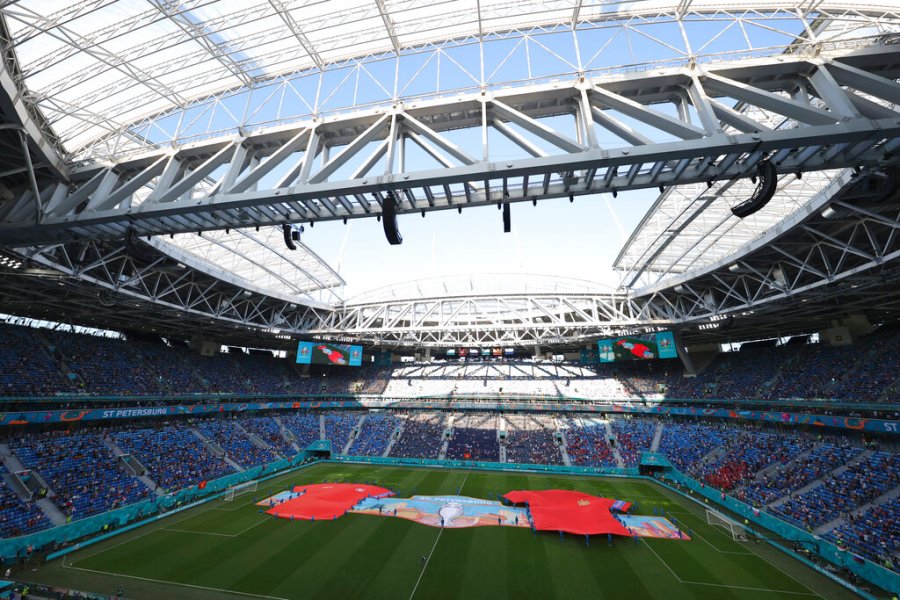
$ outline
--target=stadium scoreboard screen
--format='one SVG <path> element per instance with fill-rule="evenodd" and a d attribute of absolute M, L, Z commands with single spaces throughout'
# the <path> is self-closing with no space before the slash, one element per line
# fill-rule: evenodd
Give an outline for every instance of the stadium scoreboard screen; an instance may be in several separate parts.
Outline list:
<path fill-rule="evenodd" d="M 626 336 L 601 340 L 598 342 L 599 362 L 604 363 L 623 361 L 677 358 L 677 353 L 672 332 L 658 332 L 649 334 Z"/>
<path fill-rule="evenodd" d="M 362 366 L 362 346 L 337 344 L 322 342 L 316 342 L 300 341 L 298 345 L 296 363 L 301 364 L 326 365 L 355 366 Z"/>

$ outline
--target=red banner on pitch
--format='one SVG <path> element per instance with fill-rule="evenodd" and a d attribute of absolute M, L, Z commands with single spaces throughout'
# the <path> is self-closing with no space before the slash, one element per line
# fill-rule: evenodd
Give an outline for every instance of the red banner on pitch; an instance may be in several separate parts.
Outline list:
<path fill-rule="evenodd" d="M 347 483 L 325 483 L 294 487 L 293 492 L 302 494 L 278 504 L 269 509 L 266 513 L 285 519 L 330 520 L 342 515 L 362 500 L 369 497 L 380 498 L 393 495 L 392 491 L 381 487 L 361 484 Z"/>
<path fill-rule="evenodd" d="M 594 496 L 581 492 L 566 490 L 543 490 L 539 491 L 513 491 L 502 496 L 514 504 L 527 504 L 536 530 L 561 531 L 582 535 L 594 535 L 610 533 L 629 537 L 631 533 L 613 515 L 610 510 L 616 500 Z"/>

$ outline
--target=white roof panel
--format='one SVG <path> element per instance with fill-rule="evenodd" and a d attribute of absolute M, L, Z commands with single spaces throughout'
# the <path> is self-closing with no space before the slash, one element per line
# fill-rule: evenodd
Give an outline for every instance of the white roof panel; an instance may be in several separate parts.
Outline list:
<path fill-rule="evenodd" d="M 588 20 L 603 20 L 612 26 L 637 27 L 652 21 L 678 22 L 680 18 L 714 15 L 718 22 L 773 20 L 773 31 L 787 23 L 799 31 L 800 14 L 810 23 L 825 14 L 841 23 L 833 29 L 834 35 L 865 35 L 879 31 L 861 13 L 897 12 L 897 2 L 889 0 L 861 3 L 848 0 L 826 0 L 815 4 L 815 13 L 804 13 L 809 3 L 802 0 L 734 0 L 730 3 L 717 0 L 621 0 L 614 2 L 563 0 L 332 0 L 309 1 L 299 0 L 183 0 L 177 3 L 158 0 L 21 0 L 0 9 L 10 31 L 22 76 L 20 83 L 45 113 L 73 159 L 89 150 L 82 146 L 109 134 L 111 128 L 101 122 L 104 116 L 127 138 L 128 123 L 187 108 L 194 102 L 208 101 L 209 94 L 229 93 L 241 86 L 256 87 L 278 77 L 331 66 L 344 60 L 418 48 L 425 44 L 496 35 L 539 35 L 563 26 L 581 27 Z M 742 35 L 728 38 L 737 51 L 748 50 Z M 309 114 L 284 114 L 283 119 L 307 118 Z M 96 104 L 99 98 L 116 98 L 116 103 Z M 94 107 L 86 115 L 71 107 Z M 54 108 L 50 95 L 66 105 Z M 354 108 L 329 104 L 328 110 Z M 574 65 L 578 61 L 571 56 L 565 60 Z"/>

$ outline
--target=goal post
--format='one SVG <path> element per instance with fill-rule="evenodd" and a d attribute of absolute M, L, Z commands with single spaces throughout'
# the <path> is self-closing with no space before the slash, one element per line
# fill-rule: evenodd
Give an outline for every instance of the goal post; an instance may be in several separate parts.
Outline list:
<path fill-rule="evenodd" d="M 748 541 L 747 528 L 743 525 L 717 511 L 706 509 L 707 524 L 722 527 L 730 532 L 732 538 L 736 541 Z"/>
<path fill-rule="evenodd" d="M 226 501 L 233 501 L 236 496 L 241 495 L 245 493 L 257 491 L 258 482 L 257 480 L 253 480 L 232 486 L 227 489 L 223 498 Z"/>

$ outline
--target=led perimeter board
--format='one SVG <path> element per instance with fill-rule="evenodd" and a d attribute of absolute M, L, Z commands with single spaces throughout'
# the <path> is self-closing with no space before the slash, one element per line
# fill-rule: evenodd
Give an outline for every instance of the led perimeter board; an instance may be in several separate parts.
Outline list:
<path fill-rule="evenodd" d="M 299 364 L 354 366 L 362 366 L 362 347 L 355 345 L 331 344 L 333 343 L 300 341 L 298 345 L 296 361 Z"/>
<path fill-rule="evenodd" d="M 625 336 L 598 341 L 599 359 L 601 363 L 623 361 L 677 358 L 677 353 L 672 332 L 659 332 L 647 334 L 630 336 Z"/>

